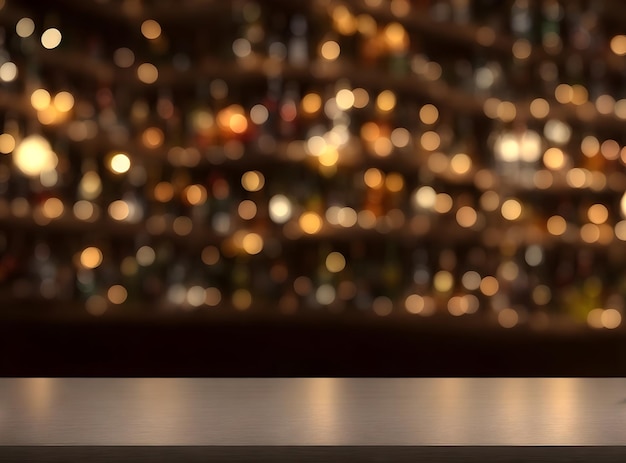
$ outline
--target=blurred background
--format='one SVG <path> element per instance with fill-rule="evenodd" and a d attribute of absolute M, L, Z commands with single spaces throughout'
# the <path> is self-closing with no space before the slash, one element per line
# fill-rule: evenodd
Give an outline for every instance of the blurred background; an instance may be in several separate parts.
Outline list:
<path fill-rule="evenodd" d="M 617 0 L 312 0 L 308 1 L 126 0 L 0 0 L 0 373 L 7 375 L 332 375 L 336 376 L 541 375 L 626 375 L 626 347 L 623 318 L 626 289 L 626 137 L 626 6 Z"/>

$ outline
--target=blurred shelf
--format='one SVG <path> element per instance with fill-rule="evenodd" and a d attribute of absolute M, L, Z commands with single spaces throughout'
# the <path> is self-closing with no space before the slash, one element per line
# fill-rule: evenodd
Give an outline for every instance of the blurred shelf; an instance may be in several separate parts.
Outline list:
<path fill-rule="evenodd" d="M 458 23 L 451 21 L 440 22 L 429 17 L 428 11 L 421 9 L 413 9 L 403 16 L 397 16 L 392 12 L 388 2 L 382 2 L 377 6 L 371 6 L 362 0 L 342 0 L 353 11 L 368 14 L 385 23 L 397 22 L 403 25 L 406 29 L 471 50 L 479 49 L 497 54 L 500 60 L 512 60 L 512 49 L 516 41 L 514 37 L 501 31 L 495 31 L 491 27 L 469 23 Z M 600 51 L 588 49 L 580 50 L 571 50 L 567 48 L 550 53 L 542 46 L 535 44 L 531 46 L 528 59 L 517 61 L 521 64 L 525 63 L 530 64 L 540 63 L 547 60 L 563 64 L 573 57 L 580 57 L 587 62 L 598 60 L 605 64 L 610 72 L 619 75 L 626 71 L 626 62 L 620 57 L 611 52 L 608 48 Z M 617 21 L 616 17 L 626 18 L 622 3 L 618 0 L 603 0 L 599 14 L 602 18 Z"/>

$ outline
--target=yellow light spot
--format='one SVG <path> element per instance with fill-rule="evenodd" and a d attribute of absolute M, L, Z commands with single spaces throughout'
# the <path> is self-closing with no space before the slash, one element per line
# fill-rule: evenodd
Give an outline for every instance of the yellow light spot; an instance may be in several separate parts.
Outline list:
<path fill-rule="evenodd" d="M 5 154 L 9 154 L 14 150 L 16 145 L 15 138 L 11 135 L 7 133 L 2 133 L 0 136 L 0 153 Z"/>
<path fill-rule="evenodd" d="M 580 144 L 580 148 L 584 155 L 590 158 L 596 155 L 600 150 L 600 143 L 597 138 L 591 135 L 587 135 Z"/>
<path fill-rule="evenodd" d="M 610 43 L 610 47 L 613 52 L 614 53 L 619 56 L 623 56 L 626 55 L 626 36 L 622 35 L 616 35 L 611 39 Z"/>
<path fill-rule="evenodd" d="M 272 197 L 269 202 L 269 212 L 271 220 L 275 222 L 281 224 L 287 222 L 291 218 L 292 212 L 292 207 L 291 203 L 288 198 L 283 195 L 278 194 Z"/>
<path fill-rule="evenodd" d="M 393 110 L 396 104 L 396 97 L 394 93 L 389 90 L 385 90 L 379 94 L 376 101 L 376 105 L 379 110 L 383 112 L 387 112 Z"/>
<path fill-rule="evenodd" d="M 364 174 L 364 181 L 367 186 L 371 188 L 376 189 L 382 187 L 383 183 L 383 173 L 379 169 L 375 168 L 369 168 Z"/>
<path fill-rule="evenodd" d="M 57 47 L 61 42 L 62 38 L 62 34 L 58 29 L 54 28 L 50 28 L 43 32 L 41 38 L 41 42 L 45 49 L 52 49 Z"/>
<path fill-rule="evenodd" d="M 498 117 L 498 113 L 500 106 L 501 100 L 494 97 L 491 97 L 484 101 L 483 108 L 484 114 L 491 119 L 495 119 Z"/>
<path fill-rule="evenodd" d="M 481 280 L 480 287 L 481 292 L 486 296 L 493 296 L 497 293 L 499 289 L 499 285 L 498 281 L 495 277 L 491 276 L 486 276 Z"/>
<path fill-rule="evenodd" d="M 149 148 L 156 148 L 160 147 L 163 143 L 164 139 L 164 135 L 162 130 L 156 127 L 149 127 L 143 132 L 142 137 L 142 141 L 145 146 Z"/>
<path fill-rule="evenodd" d="M 10 82 L 16 79 L 18 74 L 18 70 L 16 64 L 10 61 L 5 61 L 0 67 L 0 80 L 6 82 Z"/>
<path fill-rule="evenodd" d="M 76 217 L 80 220 L 90 220 L 94 216 L 95 210 L 94 206 L 91 202 L 84 200 L 79 200 L 74 204 L 73 208 L 73 212 Z"/>
<path fill-rule="evenodd" d="M 322 57 L 327 60 L 332 61 L 336 60 L 340 54 L 340 47 L 338 43 L 334 41 L 330 40 L 323 43 L 320 52 Z"/>
<path fill-rule="evenodd" d="M 243 238 L 242 242 L 242 246 L 245 252 L 249 254 L 254 255 L 259 254 L 263 249 L 264 243 L 262 238 L 259 234 L 255 233 L 247 233 Z"/>
<path fill-rule="evenodd" d="M 58 111 L 54 106 L 51 105 L 42 110 L 38 111 L 37 116 L 40 123 L 44 125 L 51 125 L 57 123 L 61 117 L 60 113 Z"/>
<path fill-rule="evenodd" d="M 128 293 L 125 287 L 121 285 L 114 285 L 109 288 L 107 292 L 107 296 L 110 302 L 117 305 L 122 304 L 125 302 L 128 296 Z"/>
<path fill-rule="evenodd" d="M 500 205 L 500 196 L 496 191 L 490 190 L 482 194 L 480 198 L 480 204 L 483 210 L 491 212 L 495 211 Z"/>
<path fill-rule="evenodd" d="M 64 206 L 62 202 L 59 198 L 52 197 L 47 199 L 44 203 L 42 207 L 42 212 L 45 217 L 50 219 L 54 219 L 59 217 L 63 214 L 64 210 Z"/>
<path fill-rule="evenodd" d="M 525 39 L 520 39 L 515 41 L 512 47 L 512 52 L 515 58 L 520 60 L 524 60 L 530 57 L 531 51 L 532 51 L 532 47 L 529 41 Z"/>
<path fill-rule="evenodd" d="M 590 311 L 587 316 L 587 322 L 590 327 L 598 329 L 603 328 L 602 317 L 604 310 L 601 308 L 595 308 Z"/>
<path fill-rule="evenodd" d="M 361 130 L 361 135 L 364 140 L 368 142 L 373 143 L 381 136 L 380 129 L 379 125 L 373 122 L 367 122 L 362 125 Z"/>
<path fill-rule="evenodd" d="M 569 186 L 575 188 L 581 188 L 585 187 L 588 183 L 589 172 L 585 169 L 579 168 L 573 168 L 568 171 L 566 176 L 566 180 Z"/>
<path fill-rule="evenodd" d="M 597 111 L 601 114 L 608 115 L 614 112 L 615 104 L 615 100 L 612 95 L 604 94 L 599 96 L 596 100 L 595 104 Z"/>
<path fill-rule="evenodd" d="M 242 176 L 241 183 L 245 190 L 253 192 L 261 190 L 265 183 L 265 177 L 261 172 L 257 171 L 247 171 Z"/>
<path fill-rule="evenodd" d="M 45 110 L 49 106 L 51 102 L 51 98 L 50 94 L 46 89 L 41 88 L 35 90 L 31 95 L 30 101 L 33 108 L 39 111 Z"/>
<path fill-rule="evenodd" d="M 542 119 L 548 116 L 550 111 L 550 106 L 547 100 L 540 98 L 536 98 L 531 102 L 530 107 L 530 111 L 532 116 L 539 119 Z"/>
<path fill-rule="evenodd" d="M 304 112 L 310 114 L 314 114 L 318 112 L 321 108 L 322 102 L 320 95 L 316 93 L 307 93 L 303 98 L 301 102 L 302 108 Z"/>
<path fill-rule="evenodd" d="M 35 29 L 35 25 L 32 19 L 27 17 L 24 17 L 19 20 L 16 25 L 16 31 L 17 35 L 23 38 L 29 37 L 33 34 Z"/>
<path fill-rule="evenodd" d="M 381 157 L 385 157 L 391 154 L 393 150 L 393 145 L 388 137 L 380 137 L 375 140 L 373 146 L 375 154 Z"/>
<path fill-rule="evenodd" d="M 440 193 L 436 196 L 434 208 L 437 213 L 443 214 L 448 212 L 452 209 L 453 205 L 453 199 L 449 194 L 445 193 Z"/>
<path fill-rule="evenodd" d="M 322 218 L 317 214 L 313 212 L 305 212 L 300 216 L 299 221 L 300 228 L 307 234 L 314 234 L 319 232 L 322 228 Z"/>
<path fill-rule="evenodd" d="M 477 213 L 472 207 L 468 206 L 464 206 L 459 208 L 456 214 L 457 223 L 461 226 L 465 228 L 469 228 L 475 225 L 477 221 Z"/>
<path fill-rule="evenodd" d="M 578 84 L 572 86 L 573 95 L 572 96 L 572 103 L 576 105 L 581 105 L 585 104 L 588 100 L 588 92 L 586 88 Z"/>
<path fill-rule="evenodd" d="M 74 106 L 74 98 L 72 94 L 66 91 L 63 91 L 56 94 L 54 98 L 54 105 L 57 110 L 62 113 L 69 112 Z"/>
<path fill-rule="evenodd" d="M 238 134 L 242 134 L 247 130 L 248 126 L 248 122 L 245 116 L 242 114 L 234 113 L 236 114 L 232 114 L 229 120 L 229 127 L 232 132 Z"/>
<path fill-rule="evenodd" d="M 522 206 L 517 200 L 513 199 L 508 199 L 502 204 L 501 211 L 502 216 L 506 219 L 512 221 L 517 219 L 521 217 L 522 211 Z"/>
<path fill-rule="evenodd" d="M 348 110 L 353 107 L 355 100 L 353 92 L 349 89 L 342 89 L 337 92 L 335 97 L 335 101 L 337 106 L 340 110 L 344 111 Z"/>
<path fill-rule="evenodd" d="M 564 234 L 567 228 L 567 224 L 564 218 L 560 216 L 556 215 L 549 218 L 547 222 L 547 229 L 549 233 L 555 236 L 560 236 Z"/>
<path fill-rule="evenodd" d="M 93 269 L 101 265 L 103 258 L 102 252 L 96 247 L 86 247 L 81 253 L 80 258 L 80 262 L 82 266 L 88 269 Z"/>
<path fill-rule="evenodd" d="M 581 227 L 580 232 L 581 239 L 587 243 L 593 243 L 597 242 L 600 238 L 601 234 L 600 232 L 600 228 L 596 225 L 592 223 L 586 223 Z"/>
<path fill-rule="evenodd" d="M 622 241 L 626 241 L 626 221 L 622 220 L 615 225 L 614 233 L 617 238 Z"/>
<path fill-rule="evenodd" d="M 210 287 L 205 290 L 205 304 L 212 307 L 216 306 L 220 303 L 222 298 L 221 293 L 219 289 L 214 287 Z"/>
<path fill-rule="evenodd" d="M 395 172 L 391 172 L 386 176 L 385 183 L 386 188 L 391 192 L 397 193 L 401 191 L 404 187 L 404 180 L 401 174 Z"/>
<path fill-rule="evenodd" d="M 154 196 L 157 201 L 164 203 L 170 201 L 173 197 L 174 193 L 174 189 L 172 184 L 168 182 L 159 182 L 154 189 Z"/>
<path fill-rule="evenodd" d="M 405 300 L 405 307 L 408 312 L 412 314 L 419 314 L 424 310 L 425 306 L 425 301 L 423 297 L 417 294 L 410 294 Z"/>
<path fill-rule="evenodd" d="M 13 161 L 20 171 L 26 175 L 33 177 L 39 176 L 42 172 L 54 169 L 58 163 L 58 159 L 55 153 L 53 152 L 49 143 L 46 139 L 38 135 L 30 135 L 22 140 L 15 149 L 13 155 Z"/>
<path fill-rule="evenodd" d="M 452 290 L 454 283 L 454 279 L 451 273 L 445 270 L 441 270 L 436 273 L 433 278 L 433 285 L 436 291 L 444 293 Z"/>
<path fill-rule="evenodd" d="M 357 16 L 357 29 L 359 33 L 367 37 L 375 35 L 378 26 L 376 22 L 372 16 L 365 14 L 361 14 Z"/>
<path fill-rule="evenodd" d="M 339 154 L 338 150 L 334 147 L 328 146 L 320 155 L 318 159 L 320 164 L 323 166 L 328 167 L 334 166 L 338 162 Z"/>
<path fill-rule="evenodd" d="M 438 149 L 440 145 L 441 140 L 439 134 L 434 131 L 427 131 L 422 134 L 420 139 L 420 143 L 423 148 L 428 151 L 434 151 Z"/>
<path fill-rule="evenodd" d="M 571 103 L 574 97 L 574 90 L 570 85 L 566 84 L 559 84 L 555 90 L 555 97 L 559 103 L 564 104 Z"/>
<path fill-rule="evenodd" d="M 565 155 L 561 149 L 555 147 L 551 147 L 544 153 L 543 160 L 544 165 L 548 168 L 552 170 L 559 170 L 565 166 Z"/>
<path fill-rule="evenodd" d="M 470 170 L 472 166 L 472 162 L 470 157 L 466 154 L 462 153 L 457 153 L 459 154 L 454 155 L 450 162 L 450 166 L 454 173 L 461 175 L 467 174 Z"/>
<path fill-rule="evenodd" d="M 129 158 L 126 154 L 122 153 L 116 153 L 111 157 L 110 161 L 109 166 L 112 172 L 119 174 L 125 173 L 129 170 L 131 166 L 131 162 Z"/>
<path fill-rule="evenodd" d="M 600 149 L 601 153 L 606 159 L 611 160 L 615 160 L 619 158 L 620 154 L 620 147 L 616 140 L 608 139 L 601 144 Z"/>
<path fill-rule="evenodd" d="M 345 257 L 341 253 L 337 252 L 332 252 L 328 254 L 325 263 L 326 267 L 330 272 L 335 273 L 341 272 L 345 268 L 346 264 Z"/>
<path fill-rule="evenodd" d="M 593 204 L 588 210 L 587 214 L 590 221 L 591 222 L 598 225 L 604 223 L 608 220 L 609 214 L 607 207 L 602 204 Z"/>
<path fill-rule="evenodd" d="M 251 220 L 256 216 L 257 212 L 257 206 L 253 201 L 249 200 L 244 200 L 239 203 L 238 209 L 238 213 L 241 218 L 245 220 Z"/>
<path fill-rule="evenodd" d="M 198 184 L 194 184 L 186 187 L 183 193 L 185 200 L 191 205 L 200 205 L 205 203 L 207 199 L 207 191 L 205 187 Z"/>
<path fill-rule="evenodd" d="M 390 139 L 393 145 L 398 148 L 402 148 L 407 146 L 411 140 L 411 136 L 409 131 L 405 128 L 399 127 L 392 131 Z"/>
<path fill-rule="evenodd" d="M 137 69 L 137 75 L 140 81 L 146 84 L 151 84 L 156 82 L 158 78 L 158 71 L 157 67 L 150 63 L 144 63 L 139 65 Z"/>
<path fill-rule="evenodd" d="M 507 101 L 503 101 L 498 105 L 497 112 L 497 117 L 501 119 L 502 121 L 507 122 L 512 122 L 515 118 L 517 113 L 515 104 L 511 102 Z"/>
<path fill-rule="evenodd" d="M 389 24 L 385 27 L 384 32 L 385 41 L 389 50 L 393 51 L 398 52 L 406 50 L 409 46 L 409 37 L 406 31 L 402 25 L 396 22 L 394 22 Z"/>
<path fill-rule="evenodd" d="M 148 39 L 153 40 L 158 38 L 161 34 L 162 30 L 160 24 L 154 20 L 148 19 L 143 22 L 141 26 L 141 31 L 144 36 Z"/>
<path fill-rule="evenodd" d="M 352 92 L 354 97 L 354 101 L 353 106 L 360 109 L 366 107 L 369 102 L 369 95 L 366 89 L 360 88 L 355 88 Z"/>
<path fill-rule="evenodd" d="M 109 205 L 108 210 L 109 215 L 115 220 L 120 221 L 126 220 L 130 214 L 130 209 L 128 203 L 122 200 L 116 200 Z"/>
<path fill-rule="evenodd" d="M 620 326 L 621 322 L 621 316 L 620 312 L 615 309 L 607 309 L 602 312 L 601 317 L 601 321 L 604 328 L 610 329 L 614 329 Z"/>

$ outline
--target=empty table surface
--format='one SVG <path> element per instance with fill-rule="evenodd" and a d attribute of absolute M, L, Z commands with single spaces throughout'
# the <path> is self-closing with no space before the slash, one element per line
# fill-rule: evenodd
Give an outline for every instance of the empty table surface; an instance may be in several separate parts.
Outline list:
<path fill-rule="evenodd" d="M 260 446 L 327 446 L 548 445 L 626 445 L 626 378 L 424 378 L 416 379 L 302 378 L 216 379 L 150 378 L 97 379 L 79 378 L 0 378 L 0 445 L 41 445 L 102 446 L 111 445 Z"/>

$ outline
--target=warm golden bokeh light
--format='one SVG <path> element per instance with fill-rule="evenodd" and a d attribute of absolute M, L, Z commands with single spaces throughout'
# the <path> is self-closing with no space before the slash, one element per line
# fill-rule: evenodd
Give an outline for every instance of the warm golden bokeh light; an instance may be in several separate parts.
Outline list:
<path fill-rule="evenodd" d="M 131 166 L 131 162 L 129 157 L 124 153 L 116 153 L 111 156 L 109 164 L 111 171 L 117 174 L 127 173 Z"/>
<path fill-rule="evenodd" d="M 617 55 L 622 56 L 626 55 L 626 35 L 616 35 L 611 39 L 610 44 L 611 51 Z"/>
<path fill-rule="evenodd" d="M 346 262 L 345 258 L 341 253 L 337 252 L 330 252 L 326 258 L 325 263 L 326 267 L 329 272 L 336 273 L 340 272 L 346 267 Z"/>
<path fill-rule="evenodd" d="M 560 236 L 564 234 L 567 228 L 567 224 L 564 218 L 560 216 L 556 215 L 549 218 L 547 222 L 547 229 L 549 233 L 555 236 Z"/>
<path fill-rule="evenodd" d="M 144 37 L 151 40 L 157 39 L 161 34 L 162 29 L 160 25 L 157 21 L 150 19 L 143 21 L 141 27 L 141 31 Z"/>
<path fill-rule="evenodd" d="M 334 41 L 330 40 L 323 43 L 320 50 L 321 55 L 325 60 L 332 61 L 336 60 L 340 54 L 340 47 L 338 43 Z"/>
<path fill-rule="evenodd" d="M 96 268 L 101 265 L 103 259 L 103 255 L 100 249 L 96 247 L 87 247 L 81 252 L 80 257 L 80 262 L 82 266 L 88 269 L 92 269 Z"/>
<path fill-rule="evenodd" d="M 322 228 L 323 223 L 322 219 L 319 215 L 314 212 L 304 212 L 300 217 L 298 222 L 302 231 L 308 234 L 315 234 L 319 232 Z"/>
<path fill-rule="evenodd" d="M 378 110 L 384 112 L 388 112 L 394 109 L 396 105 L 396 96 L 391 90 L 385 90 L 379 94 L 376 100 L 376 106 Z"/>
<path fill-rule="evenodd" d="M 241 183 L 245 190 L 252 192 L 259 191 L 264 187 L 265 183 L 265 177 L 261 172 L 257 171 L 248 171 L 243 174 L 241 179 Z"/>
<path fill-rule="evenodd" d="M 107 292 L 107 296 L 110 302 L 117 305 L 123 304 L 126 300 L 128 296 L 128 293 L 125 287 L 121 285 L 114 285 L 109 288 Z"/>
<path fill-rule="evenodd" d="M 137 75 L 140 81 L 146 84 L 152 84 L 156 82 L 158 78 L 159 73 L 157 67 L 150 63 L 143 63 L 137 67 Z"/>
<path fill-rule="evenodd" d="M 45 49 L 52 49 L 57 47 L 61 42 L 62 38 L 62 34 L 58 29 L 54 28 L 49 28 L 42 33 L 41 39 L 41 43 Z"/>

